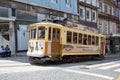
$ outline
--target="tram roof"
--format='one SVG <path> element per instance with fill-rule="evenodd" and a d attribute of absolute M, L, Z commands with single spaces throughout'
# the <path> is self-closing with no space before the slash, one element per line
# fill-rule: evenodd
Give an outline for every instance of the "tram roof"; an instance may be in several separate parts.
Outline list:
<path fill-rule="evenodd" d="M 31 24 L 31 26 L 34 25 L 52 25 L 61 27 L 65 27 L 60 24 L 53 23 L 49 22 L 41 22 L 39 23 L 35 23 Z"/>

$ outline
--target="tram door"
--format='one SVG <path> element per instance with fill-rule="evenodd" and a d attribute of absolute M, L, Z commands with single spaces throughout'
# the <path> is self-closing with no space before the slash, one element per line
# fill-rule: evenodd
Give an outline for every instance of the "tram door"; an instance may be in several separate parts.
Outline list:
<path fill-rule="evenodd" d="M 60 45 L 60 29 L 54 28 L 53 27 L 52 34 L 52 39 L 51 52 L 53 58 L 56 58 L 60 56 L 60 48 L 61 50 Z"/>
<path fill-rule="evenodd" d="M 105 52 L 105 41 L 103 37 L 101 37 L 101 45 L 100 43 L 101 47 L 100 51 L 102 51 L 99 53 L 104 54 Z"/>

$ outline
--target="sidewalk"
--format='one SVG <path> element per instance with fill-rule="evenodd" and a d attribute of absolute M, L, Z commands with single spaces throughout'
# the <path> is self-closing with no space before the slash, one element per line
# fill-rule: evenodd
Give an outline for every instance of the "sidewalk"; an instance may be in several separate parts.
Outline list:
<path fill-rule="evenodd" d="M 110 59 L 115 59 L 113 58 L 118 59 L 120 59 L 120 53 L 116 53 L 118 54 L 113 54 L 105 55 L 105 58 Z"/>
<path fill-rule="evenodd" d="M 13 54 L 15 55 L 11 55 L 11 57 L 0 57 L 0 65 L 3 63 L 13 63 L 11 62 L 15 63 L 13 62 L 22 63 L 28 63 L 29 62 L 28 57 L 26 54 L 26 52 L 20 52 L 22 53 L 17 53 L 17 55 Z"/>

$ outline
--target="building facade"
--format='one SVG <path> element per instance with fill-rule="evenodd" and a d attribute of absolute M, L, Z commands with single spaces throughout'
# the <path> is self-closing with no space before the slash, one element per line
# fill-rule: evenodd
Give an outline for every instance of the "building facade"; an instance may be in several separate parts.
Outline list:
<path fill-rule="evenodd" d="M 117 36 L 120 34 L 119 29 L 120 31 L 119 18 L 120 15 L 118 14 L 120 13 L 120 9 L 118 5 L 118 0 L 99 0 L 99 5 L 98 16 L 99 20 L 98 25 L 99 33 L 102 34 L 106 35 L 107 37 L 107 44 L 106 48 L 107 48 L 109 52 L 113 53 L 117 53 L 120 52 L 120 40 Z"/>
<path fill-rule="evenodd" d="M 88 28 L 92 28 L 97 29 L 98 13 L 98 0 L 79 0 L 78 8 L 79 18 L 79 23 L 84 25 L 88 27 Z"/>
<path fill-rule="evenodd" d="M 9 45 L 11 50 L 12 50 L 12 53 L 19 52 L 19 51 L 23 51 L 27 50 L 28 42 L 29 38 L 28 25 L 32 23 L 39 22 L 43 19 L 48 18 L 57 19 L 61 20 L 67 18 L 73 21 L 77 21 L 78 20 L 77 7 L 77 0 L 4 0 L 0 0 L 0 46 L 3 45 Z"/>

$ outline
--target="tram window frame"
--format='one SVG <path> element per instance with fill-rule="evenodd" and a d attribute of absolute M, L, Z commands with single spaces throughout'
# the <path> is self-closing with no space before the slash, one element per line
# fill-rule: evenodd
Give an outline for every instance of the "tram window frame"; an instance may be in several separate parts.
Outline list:
<path fill-rule="evenodd" d="M 56 28 L 53 28 L 52 33 L 52 39 L 56 39 Z"/>
<path fill-rule="evenodd" d="M 88 45 L 92 45 L 92 36 L 90 35 L 88 35 Z"/>
<path fill-rule="evenodd" d="M 57 40 L 60 40 L 60 29 L 56 29 L 57 31 Z"/>
<path fill-rule="evenodd" d="M 105 41 L 104 37 L 101 37 L 101 43 L 105 43 Z"/>
<path fill-rule="evenodd" d="M 78 35 L 78 44 L 82 44 L 83 40 L 82 38 L 83 36 L 80 32 Z"/>
<path fill-rule="evenodd" d="M 51 29 L 52 31 L 51 27 L 49 27 L 48 34 L 48 40 L 51 40 L 51 31 L 52 33 Z"/>
<path fill-rule="evenodd" d="M 98 47 L 99 43 L 99 37 L 96 36 L 96 44 Z"/>
<path fill-rule="evenodd" d="M 45 26 L 39 26 L 38 29 L 38 33 L 37 38 L 40 39 L 45 39 L 45 30 L 46 30 Z M 42 31 L 42 32 L 41 33 L 41 31 Z"/>
<path fill-rule="evenodd" d="M 92 45 L 95 45 L 95 36 L 92 36 Z"/>
<path fill-rule="evenodd" d="M 73 44 L 77 44 L 78 40 L 77 42 L 78 35 L 77 32 L 73 32 Z"/>
<path fill-rule="evenodd" d="M 88 40 L 87 39 L 87 34 L 84 34 L 83 40 L 83 44 L 86 45 L 87 45 Z"/>
<path fill-rule="evenodd" d="M 67 40 L 66 38 L 67 43 L 72 43 L 72 32 L 71 31 L 67 31 Z M 68 33 L 69 33 L 69 34 L 68 35 Z"/>
<path fill-rule="evenodd" d="M 31 39 L 36 39 L 36 27 L 35 29 L 31 29 Z M 35 32 L 32 32 L 33 31 Z M 33 35 L 33 33 L 34 33 L 34 34 Z"/>

